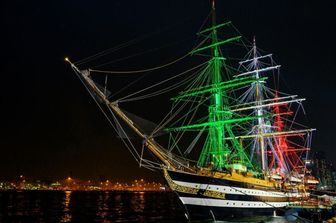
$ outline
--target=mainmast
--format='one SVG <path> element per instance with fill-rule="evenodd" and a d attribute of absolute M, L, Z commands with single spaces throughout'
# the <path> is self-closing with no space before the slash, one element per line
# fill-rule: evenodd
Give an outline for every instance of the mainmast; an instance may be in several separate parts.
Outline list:
<path fill-rule="evenodd" d="M 265 132 L 264 130 L 265 124 L 263 116 L 263 110 L 262 106 L 263 96 L 261 87 L 262 87 L 259 79 L 260 79 L 258 64 L 258 59 L 256 43 L 255 37 L 254 36 L 253 43 L 253 66 L 255 70 L 255 77 L 257 81 L 253 84 L 255 84 L 256 94 L 255 98 L 257 103 L 256 113 L 259 118 L 258 119 L 258 125 L 257 125 L 259 137 L 259 143 L 261 159 L 261 166 L 263 171 L 266 171 L 268 166 L 266 161 L 265 144 L 263 135 Z"/>
<path fill-rule="evenodd" d="M 241 111 L 253 109 L 255 114 L 258 119 L 253 122 L 252 135 L 240 136 L 240 138 L 253 138 L 254 141 L 251 153 L 251 161 L 254 154 L 257 153 L 261 168 L 264 173 L 280 168 L 282 173 L 289 173 L 289 167 L 297 168 L 297 163 L 301 164 L 299 155 L 300 151 L 305 151 L 307 148 L 302 148 L 296 149 L 292 147 L 286 137 L 301 136 L 311 133 L 315 129 L 301 129 L 295 130 L 291 128 L 294 123 L 294 119 L 288 128 L 285 128 L 285 124 L 282 120 L 282 116 L 293 114 L 289 111 L 281 111 L 280 106 L 282 107 L 292 103 L 300 103 L 306 99 L 297 98 L 297 95 L 292 95 L 279 97 L 278 92 L 266 87 L 264 83 L 264 75 L 260 74 L 280 68 L 280 65 L 269 66 L 268 59 L 273 65 L 272 54 L 264 55 L 260 55 L 257 50 L 255 37 L 254 39 L 252 49 L 248 54 L 248 58 L 246 60 L 239 62 L 240 66 L 246 71 L 235 76 L 236 77 L 253 76 L 256 80 L 246 92 L 240 105 L 235 107 L 234 111 Z M 294 158 L 297 162 L 291 162 Z M 287 165 L 289 161 L 290 166 Z M 268 156 L 271 158 L 269 161 Z"/>

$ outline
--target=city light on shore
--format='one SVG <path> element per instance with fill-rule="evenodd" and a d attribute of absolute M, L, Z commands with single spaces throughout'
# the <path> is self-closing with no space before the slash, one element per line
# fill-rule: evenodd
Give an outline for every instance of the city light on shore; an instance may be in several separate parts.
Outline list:
<path fill-rule="evenodd" d="M 138 179 L 128 182 L 120 182 L 108 180 L 101 181 L 85 180 L 81 180 L 69 177 L 65 178 L 65 179 L 49 183 L 43 182 L 39 180 L 27 180 L 21 175 L 18 180 L 14 182 L 0 182 L 0 190 L 57 190 L 88 191 L 125 191 L 169 191 L 168 187 L 160 183 L 154 182 L 148 182 L 143 179 L 138 180 Z"/>

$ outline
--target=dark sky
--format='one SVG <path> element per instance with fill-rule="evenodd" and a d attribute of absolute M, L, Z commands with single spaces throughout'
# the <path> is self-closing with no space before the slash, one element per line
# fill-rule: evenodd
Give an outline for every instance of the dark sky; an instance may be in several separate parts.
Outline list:
<path fill-rule="evenodd" d="M 68 65 L 64 63 L 64 56 L 77 60 L 131 39 L 169 26 L 169 32 L 165 32 L 133 49 L 127 49 L 127 53 L 133 53 L 178 39 L 193 35 L 208 13 L 210 5 L 208 0 L 171 0 L 127 1 L 123 0 L 93 1 L 86 0 L 76 1 L 63 0 L 53 1 L 10 1 L 6 0 L 1 2 L 1 102 L 0 178 L 13 178 L 19 173 L 32 177 L 48 177 L 52 179 L 66 177 L 71 173 L 75 177 L 84 178 L 97 178 L 102 175 L 112 179 L 130 179 L 141 176 L 152 178 L 159 176 L 138 168 L 136 163 L 115 136 L 111 128 Z M 282 75 L 290 92 L 307 98 L 305 105 L 309 125 L 317 129 L 313 142 L 313 150 L 321 150 L 326 152 L 330 160 L 336 161 L 335 137 L 336 121 L 335 55 L 336 19 L 332 1 L 271 1 L 267 0 L 253 1 L 240 0 L 232 1 L 218 0 L 217 13 L 221 21 L 229 18 L 248 39 L 256 34 L 259 47 L 275 54 L 276 61 L 281 64 Z M 128 68 L 155 67 L 144 55 Z M 178 48 L 163 60 L 177 57 L 187 50 L 187 46 Z M 119 55 L 113 55 L 116 60 Z"/>

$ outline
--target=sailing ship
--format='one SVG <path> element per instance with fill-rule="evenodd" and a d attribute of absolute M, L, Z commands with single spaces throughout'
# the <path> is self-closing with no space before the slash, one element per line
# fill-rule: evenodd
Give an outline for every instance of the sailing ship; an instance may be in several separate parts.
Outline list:
<path fill-rule="evenodd" d="M 79 69 L 78 65 L 66 59 L 113 126 L 141 166 L 151 169 L 160 169 L 170 188 L 175 192 L 186 209 L 187 219 L 212 219 L 221 220 L 244 216 L 271 215 L 277 210 L 309 198 L 309 193 L 307 189 L 318 182 L 310 175 L 305 165 L 310 148 L 313 129 L 296 122 L 297 113 L 302 107 L 303 98 L 281 92 L 276 84 L 271 89 L 267 81 L 269 75 L 277 76 L 280 68 L 272 59 L 272 54 L 261 55 L 254 39 L 246 55 L 238 62 L 236 67 L 232 67 L 228 57 L 222 53 L 221 48 L 233 43 L 242 43 L 242 35 L 228 37 L 224 39 L 218 33 L 231 26 L 232 22 L 216 23 L 215 8 L 215 1 L 212 1 L 212 17 L 211 26 L 200 31 L 198 35 L 204 38 L 187 56 L 207 55 L 205 62 L 186 71 L 123 98 L 112 101 L 106 84 L 108 75 L 117 72 L 88 69 Z M 125 101 L 131 101 L 132 97 L 140 100 L 176 90 L 181 86 L 185 88 L 171 99 L 172 108 L 163 119 L 160 124 L 148 131 L 142 128 L 139 119 L 122 109 L 120 105 Z M 137 151 L 124 124 L 142 139 L 143 146 Z M 105 86 L 101 86 L 93 79 L 96 73 L 106 73 Z M 167 146 L 163 146 L 158 139 L 164 135 L 168 136 Z M 149 152 L 156 158 L 154 161 L 143 157 L 145 152 Z M 153 92 L 147 91 L 166 83 L 170 85 Z M 141 72 L 153 71 L 159 68 L 141 70 Z M 167 65 L 173 65 L 176 61 Z"/>

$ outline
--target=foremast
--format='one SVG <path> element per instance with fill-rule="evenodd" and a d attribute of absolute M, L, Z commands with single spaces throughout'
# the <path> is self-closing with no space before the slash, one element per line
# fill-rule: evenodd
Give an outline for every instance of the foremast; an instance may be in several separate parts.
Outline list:
<path fill-rule="evenodd" d="M 206 161 L 208 154 L 211 154 L 211 162 L 215 167 L 219 168 L 223 168 L 226 163 L 226 158 L 230 152 L 224 139 L 224 125 L 219 125 L 215 126 L 210 126 L 208 138 L 209 142 L 208 148 L 204 148 L 199 159 L 199 166 L 206 166 Z M 217 29 L 213 29 L 211 34 L 212 42 L 212 48 L 211 46 L 212 56 L 211 62 L 213 65 L 212 78 L 211 82 L 214 86 L 222 81 L 221 73 L 222 59 L 219 55 L 219 46 L 215 43 L 218 43 Z M 219 88 L 214 90 L 212 95 L 211 104 L 209 107 L 209 122 L 213 122 L 220 121 L 224 119 L 225 107 L 227 111 L 227 106 L 224 106 L 222 95 L 223 90 Z M 212 0 L 212 27 L 216 27 L 216 21 L 215 0 Z"/>
<path fill-rule="evenodd" d="M 209 62 L 212 67 L 211 72 L 210 82 L 212 86 L 211 88 L 211 100 L 208 112 L 208 117 L 209 131 L 208 136 L 199 158 L 198 163 L 198 167 L 210 167 L 216 170 L 221 170 L 227 168 L 234 162 L 247 166 L 251 166 L 246 154 L 242 147 L 234 136 L 231 125 L 232 117 L 232 113 L 230 110 L 227 94 L 223 88 L 219 87 L 223 82 L 221 71 L 222 67 L 225 67 L 225 58 L 221 56 L 219 46 L 234 41 L 239 40 L 240 36 L 235 37 L 220 41 L 218 40 L 217 29 L 231 23 L 229 22 L 217 25 L 216 20 L 215 0 L 212 0 L 212 27 L 202 31 L 201 35 L 210 31 L 211 45 L 194 50 L 194 53 L 207 49 L 211 49 L 211 58 Z M 231 143 L 234 149 L 230 149 L 225 134 L 232 138 Z M 237 154 L 233 155 L 233 150 Z"/>

